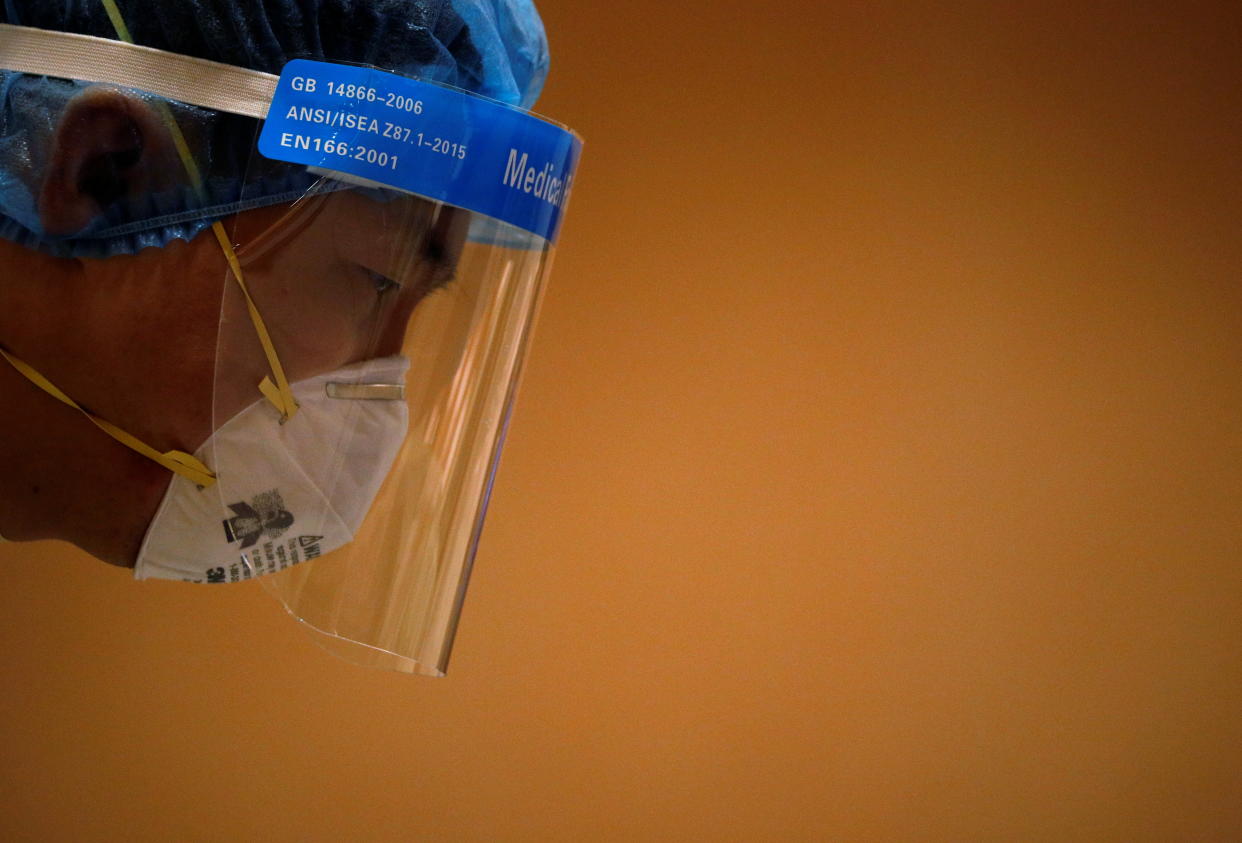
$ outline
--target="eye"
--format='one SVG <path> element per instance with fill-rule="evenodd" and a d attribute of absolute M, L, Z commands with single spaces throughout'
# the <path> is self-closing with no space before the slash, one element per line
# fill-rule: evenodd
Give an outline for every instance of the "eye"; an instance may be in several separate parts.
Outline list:
<path fill-rule="evenodd" d="M 400 288 L 401 284 L 386 276 L 371 270 L 366 270 L 368 276 L 371 280 L 377 294 L 382 296 L 392 290 Z"/>

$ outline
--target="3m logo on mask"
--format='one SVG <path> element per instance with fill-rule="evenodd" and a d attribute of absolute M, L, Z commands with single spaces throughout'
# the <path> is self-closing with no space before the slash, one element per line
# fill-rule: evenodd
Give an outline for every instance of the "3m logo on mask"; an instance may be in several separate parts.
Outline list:
<path fill-rule="evenodd" d="M 230 544 L 240 541 L 242 549 L 250 548 L 262 538 L 276 539 L 285 533 L 293 524 L 295 520 L 293 515 L 287 511 L 278 490 L 274 489 L 256 496 L 249 504 L 245 502 L 230 504 L 229 508 L 235 515 L 223 521 L 226 538 Z"/>

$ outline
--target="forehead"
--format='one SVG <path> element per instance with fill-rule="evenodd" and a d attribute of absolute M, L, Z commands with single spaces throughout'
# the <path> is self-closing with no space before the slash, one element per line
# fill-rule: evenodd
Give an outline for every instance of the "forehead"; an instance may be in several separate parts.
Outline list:
<path fill-rule="evenodd" d="M 396 274 L 403 266 L 406 271 L 455 264 L 467 235 L 471 213 L 421 197 L 389 191 L 313 190 L 295 203 L 255 210 L 238 215 L 228 228 L 242 260 L 252 262 L 279 252 L 287 260 L 294 251 L 314 255 L 324 260 L 337 259 L 363 264 L 403 282 Z"/>

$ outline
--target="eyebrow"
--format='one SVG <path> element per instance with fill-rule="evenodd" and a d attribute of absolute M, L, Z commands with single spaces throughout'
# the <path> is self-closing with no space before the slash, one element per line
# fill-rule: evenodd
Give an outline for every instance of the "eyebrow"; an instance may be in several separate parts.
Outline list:
<path fill-rule="evenodd" d="M 443 206 L 434 221 L 427 229 L 420 251 L 420 257 L 434 266 L 430 282 L 425 294 L 444 287 L 455 278 L 464 245 L 464 238 L 458 248 L 454 249 L 450 243 L 450 234 L 455 232 L 456 225 L 468 224 L 468 216 L 461 220 L 458 215 L 470 213 L 450 206 Z"/>
<path fill-rule="evenodd" d="M 455 278 L 461 252 L 452 255 L 443 235 L 437 224 L 430 229 L 421 249 L 421 257 L 433 265 L 432 283 L 428 285 L 427 293 L 444 287 Z"/>

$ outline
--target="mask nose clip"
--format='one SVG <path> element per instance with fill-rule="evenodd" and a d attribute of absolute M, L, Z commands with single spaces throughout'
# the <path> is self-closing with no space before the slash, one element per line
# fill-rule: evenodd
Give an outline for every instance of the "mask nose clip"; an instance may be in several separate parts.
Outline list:
<path fill-rule="evenodd" d="M 405 397 L 405 386 L 400 384 L 356 384 L 336 382 L 328 382 L 325 386 L 325 392 L 329 398 L 344 400 L 366 400 L 403 401 Z"/>

